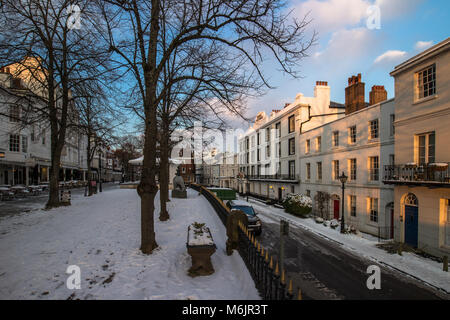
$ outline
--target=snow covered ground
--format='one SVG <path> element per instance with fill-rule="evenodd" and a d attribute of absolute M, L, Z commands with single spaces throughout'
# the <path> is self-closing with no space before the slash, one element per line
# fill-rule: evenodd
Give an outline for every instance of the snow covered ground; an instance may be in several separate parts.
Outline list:
<path fill-rule="evenodd" d="M 165 222 L 158 221 L 159 212 L 155 212 L 155 227 L 158 249 L 151 255 L 144 255 L 139 251 L 140 235 L 140 202 L 135 190 L 115 188 L 89 198 L 73 202 L 72 206 L 45 211 L 41 210 L 0 219 L 0 299 L 208 299 L 260 299 L 251 277 L 238 253 L 234 252 L 232 256 L 225 256 L 226 230 L 206 199 L 193 190 L 188 190 L 188 199 L 172 199 L 167 206 L 172 219 Z M 187 226 L 194 221 L 207 224 L 218 247 L 211 260 L 216 272 L 210 276 L 191 278 L 186 274 L 192 263 L 186 249 Z M 78 265 L 81 270 L 81 290 L 69 290 L 66 286 L 66 281 L 69 276 L 66 272 L 68 265 Z M 154 204 L 159 208 L 159 196 Z"/>
<path fill-rule="evenodd" d="M 384 265 L 402 272 L 450 294 L 450 273 L 442 271 L 442 264 L 408 252 L 403 252 L 402 256 L 395 254 L 390 254 L 383 250 L 376 247 L 377 242 L 377 238 L 367 235 L 361 237 L 351 234 L 340 234 L 340 228 L 334 229 L 317 223 L 312 219 L 302 219 L 284 212 L 284 209 L 279 209 L 272 206 L 268 206 L 254 199 L 249 199 L 257 213 L 261 213 L 260 218 L 266 222 L 274 222 L 273 218 L 277 221 L 282 218 L 297 226 L 304 228 L 330 240 L 340 243 L 341 245 L 354 253 L 377 262 Z"/>

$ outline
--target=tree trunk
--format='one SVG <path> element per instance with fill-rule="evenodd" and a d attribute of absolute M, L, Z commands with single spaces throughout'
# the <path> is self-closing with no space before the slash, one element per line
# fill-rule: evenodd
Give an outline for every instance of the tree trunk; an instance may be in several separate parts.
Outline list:
<path fill-rule="evenodd" d="M 163 131 L 161 136 L 160 153 L 160 175 L 159 173 L 160 181 L 160 206 L 161 208 L 159 217 L 160 221 L 166 221 L 170 218 L 167 210 L 168 192 L 169 183 L 168 178 L 168 165 L 169 161 L 168 144 L 168 132 L 166 135 L 166 126 L 163 125 Z"/>
<path fill-rule="evenodd" d="M 155 125 L 146 127 L 145 142 L 143 152 L 144 156 L 141 180 L 138 186 L 137 191 L 141 199 L 141 246 L 140 250 L 145 254 L 151 254 L 154 249 L 158 246 L 156 242 L 154 228 L 154 208 L 155 210 L 154 202 L 158 189 L 155 177 L 156 169 L 155 171 L 156 157 L 156 135 L 153 128 Z"/>
<path fill-rule="evenodd" d="M 158 189 L 155 178 L 156 172 L 157 123 L 157 110 L 158 104 L 156 96 L 158 77 L 156 69 L 157 61 L 157 50 L 159 29 L 160 7 L 159 0 L 153 0 L 151 9 L 150 34 L 147 63 L 144 64 L 145 94 L 144 104 L 145 116 L 145 139 L 143 151 L 144 158 L 143 160 L 142 175 L 140 183 L 137 189 L 138 193 L 141 198 L 141 251 L 145 254 L 150 254 L 157 246 L 154 229 L 154 202 Z M 142 36 L 142 30 L 139 30 L 139 36 Z M 140 45 L 143 45 L 142 37 L 140 41 Z M 145 47 L 141 47 L 142 53 Z"/>
<path fill-rule="evenodd" d="M 60 160 L 60 156 L 58 157 L 54 156 L 52 159 L 52 164 L 50 169 L 49 194 L 49 199 L 46 205 L 46 209 L 50 209 L 52 208 L 59 207 L 60 206 L 59 195 L 59 180 Z"/>

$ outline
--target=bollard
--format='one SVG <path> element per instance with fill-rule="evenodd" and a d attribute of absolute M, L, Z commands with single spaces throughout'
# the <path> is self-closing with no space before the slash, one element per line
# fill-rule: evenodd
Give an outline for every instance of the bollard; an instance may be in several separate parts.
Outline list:
<path fill-rule="evenodd" d="M 448 272 L 448 256 L 444 256 L 443 259 L 443 271 Z"/>

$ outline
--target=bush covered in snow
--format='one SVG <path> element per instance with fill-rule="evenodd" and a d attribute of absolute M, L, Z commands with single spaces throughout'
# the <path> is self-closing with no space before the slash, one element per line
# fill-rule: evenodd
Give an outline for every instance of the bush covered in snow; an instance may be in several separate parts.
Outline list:
<path fill-rule="evenodd" d="M 309 213 L 311 212 L 312 208 L 312 200 L 310 197 L 300 194 L 295 194 L 289 193 L 283 201 L 283 206 L 286 212 L 290 213 L 296 216 L 306 218 Z"/>
<path fill-rule="evenodd" d="M 324 219 L 320 217 L 316 217 L 315 220 L 315 222 L 320 224 L 324 223 Z"/>
<path fill-rule="evenodd" d="M 332 221 L 331 219 L 330 226 L 330 227 L 334 229 L 338 227 L 339 226 L 339 222 L 335 219 L 333 219 Z"/>

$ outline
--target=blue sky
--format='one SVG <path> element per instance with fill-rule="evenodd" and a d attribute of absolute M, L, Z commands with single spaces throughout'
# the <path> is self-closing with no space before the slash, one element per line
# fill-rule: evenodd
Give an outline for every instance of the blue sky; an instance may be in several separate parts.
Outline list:
<path fill-rule="evenodd" d="M 327 81 L 331 89 L 331 100 L 344 104 L 345 90 L 348 77 L 361 73 L 366 86 L 366 102 L 372 85 L 384 85 L 388 93 L 388 98 L 394 97 L 394 82 L 389 73 L 398 64 L 450 36 L 450 1 L 446 0 L 311 0 L 302 1 L 291 0 L 290 5 L 294 15 L 300 17 L 309 12 L 313 21 L 309 27 L 309 31 L 316 30 L 319 38 L 317 44 L 310 52 L 310 56 L 301 63 L 302 79 L 294 79 L 284 75 L 273 67 L 273 63 L 269 60 L 264 64 L 266 73 L 270 76 L 271 84 L 277 87 L 258 99 L 248 99 L 248 116 L 254 116 L 259 111 L 269 111 L 282 107 L 285 102 L 292 102 L 297 93 L 301 92 L 307 96 L 313 96 L 315 81 Z M 377 5 L 380 10 L 380 29 L 367 29 L 367 8 L 372 5 Z"/>

